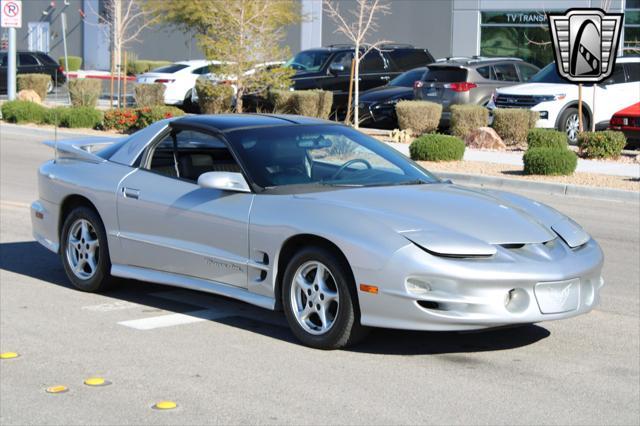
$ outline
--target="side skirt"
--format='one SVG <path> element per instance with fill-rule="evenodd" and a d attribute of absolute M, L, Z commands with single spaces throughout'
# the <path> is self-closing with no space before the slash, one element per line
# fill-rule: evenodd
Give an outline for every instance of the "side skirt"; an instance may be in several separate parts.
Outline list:
<path fill-rule="evenodd" d="M 248 290 L 216 282 L 193 277 L 127 265 L 113 264 L 111 270 L 113 276 L 167 285 L 229 297 L 270 310 L 275 310 L 275 299 L 269 297 L 249 292 Z"/>

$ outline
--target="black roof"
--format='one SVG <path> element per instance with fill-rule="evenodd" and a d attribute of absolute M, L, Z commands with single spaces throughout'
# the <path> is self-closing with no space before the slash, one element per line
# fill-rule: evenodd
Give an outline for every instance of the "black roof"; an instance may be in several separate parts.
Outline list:
<path fill-rule="evenodd" d="M 335 124 L 335 122 L 316 118 L 295 115 L 277 114 L 261 114 L 245 113 L 243 114 L 227 114 L 205 115 L 193 115 L 182 117 L 172 121 L 172 125 L 178 125 L 182 124 L 194 127 L 223 132 L 229 132 L 239 129 L 263 127 L 269 127 L 289 125 L 322 124 Z"/>

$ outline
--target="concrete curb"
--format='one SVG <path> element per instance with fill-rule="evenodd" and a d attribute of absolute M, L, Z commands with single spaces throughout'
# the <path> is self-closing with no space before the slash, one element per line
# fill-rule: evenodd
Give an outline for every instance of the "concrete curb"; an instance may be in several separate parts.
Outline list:
<path fill-rule="evenodd" d="M 433 172 L 439 177 L 445 179 L 450 179 L 456 183 L 474 185 L 484 187 L 486 186 L 494 188 L 518 190 L 526 190 L 556 195 L 572 196 L 594 198 L 606 200 L 629 202 L 640 202 L 640 192 L 622 190 L 605 188 L 597 188 L 578 185 L 531 181 L 469 174 L 440 172 Z"/>

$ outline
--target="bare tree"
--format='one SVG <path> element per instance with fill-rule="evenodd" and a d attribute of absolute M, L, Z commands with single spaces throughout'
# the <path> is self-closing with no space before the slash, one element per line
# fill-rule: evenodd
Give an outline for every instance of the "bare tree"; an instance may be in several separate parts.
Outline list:
<path fill-rule="evenodd" d="M 97 14 L 101 23 L 105 24 L 107 30 L 111 39 L 113 53 L 112 57 L 115 63 L 119 88 L 123 71 L 126 78 L 126 70 L 122 70 L 122 62 L 123 52 L 132 42 L 137 41 L 142 31 L 158 22 L 159 18 L 149 10 L 143 6 L 143 0 L 105 0 L 104 12 L 100 13 L 94 10 L 93 13 Z M 120 90 L 118 90 L 118 99 L 120 99 Z"/>
<path fill-rule="evenodd" d="M 354 87 L 354 124 L 357 128 L 359 124 L 359 115 L 357 106 L 359 103 L 359 65 L 362 58 L 367 54 L 381 45 L 390 41 L 386 40 L 380 40 L 373 42 L 368 41 L 368 36 L 372 33 L 377 31 L 379 27 L 378 21 L 380 17 L 391 13 L 390 5 L 379 0 L 355 0 L 355 8 L 347 10 L 344 14 L 340 9 L 339 1 L 335 0 L 325 0 L 325 9 L 329 17 L 334 21 L 337 26 L 336 33 L 342 34 L 354 44 L 354 52 L 353 63 L 354 71 L 353 75 Z"/>

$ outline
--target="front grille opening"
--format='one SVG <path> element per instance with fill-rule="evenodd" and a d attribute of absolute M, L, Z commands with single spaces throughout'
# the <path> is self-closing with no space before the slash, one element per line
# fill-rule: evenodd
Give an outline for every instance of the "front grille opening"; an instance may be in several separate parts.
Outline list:
<path fill-rule="evenodd" d="M 519 249 L 525 246 L 525 244 L 523 243 L 510 243 L 506 244 L 500 244 L 500 246 L 506 249 Z"/>
<path fill-rule="evenodd" d="M 428 309 L 437 310 L 441 310 L 440 305 L 439 303 L 433 301 L 429 301 L 421 300 L 417 302 L 421 307 Z"/>

